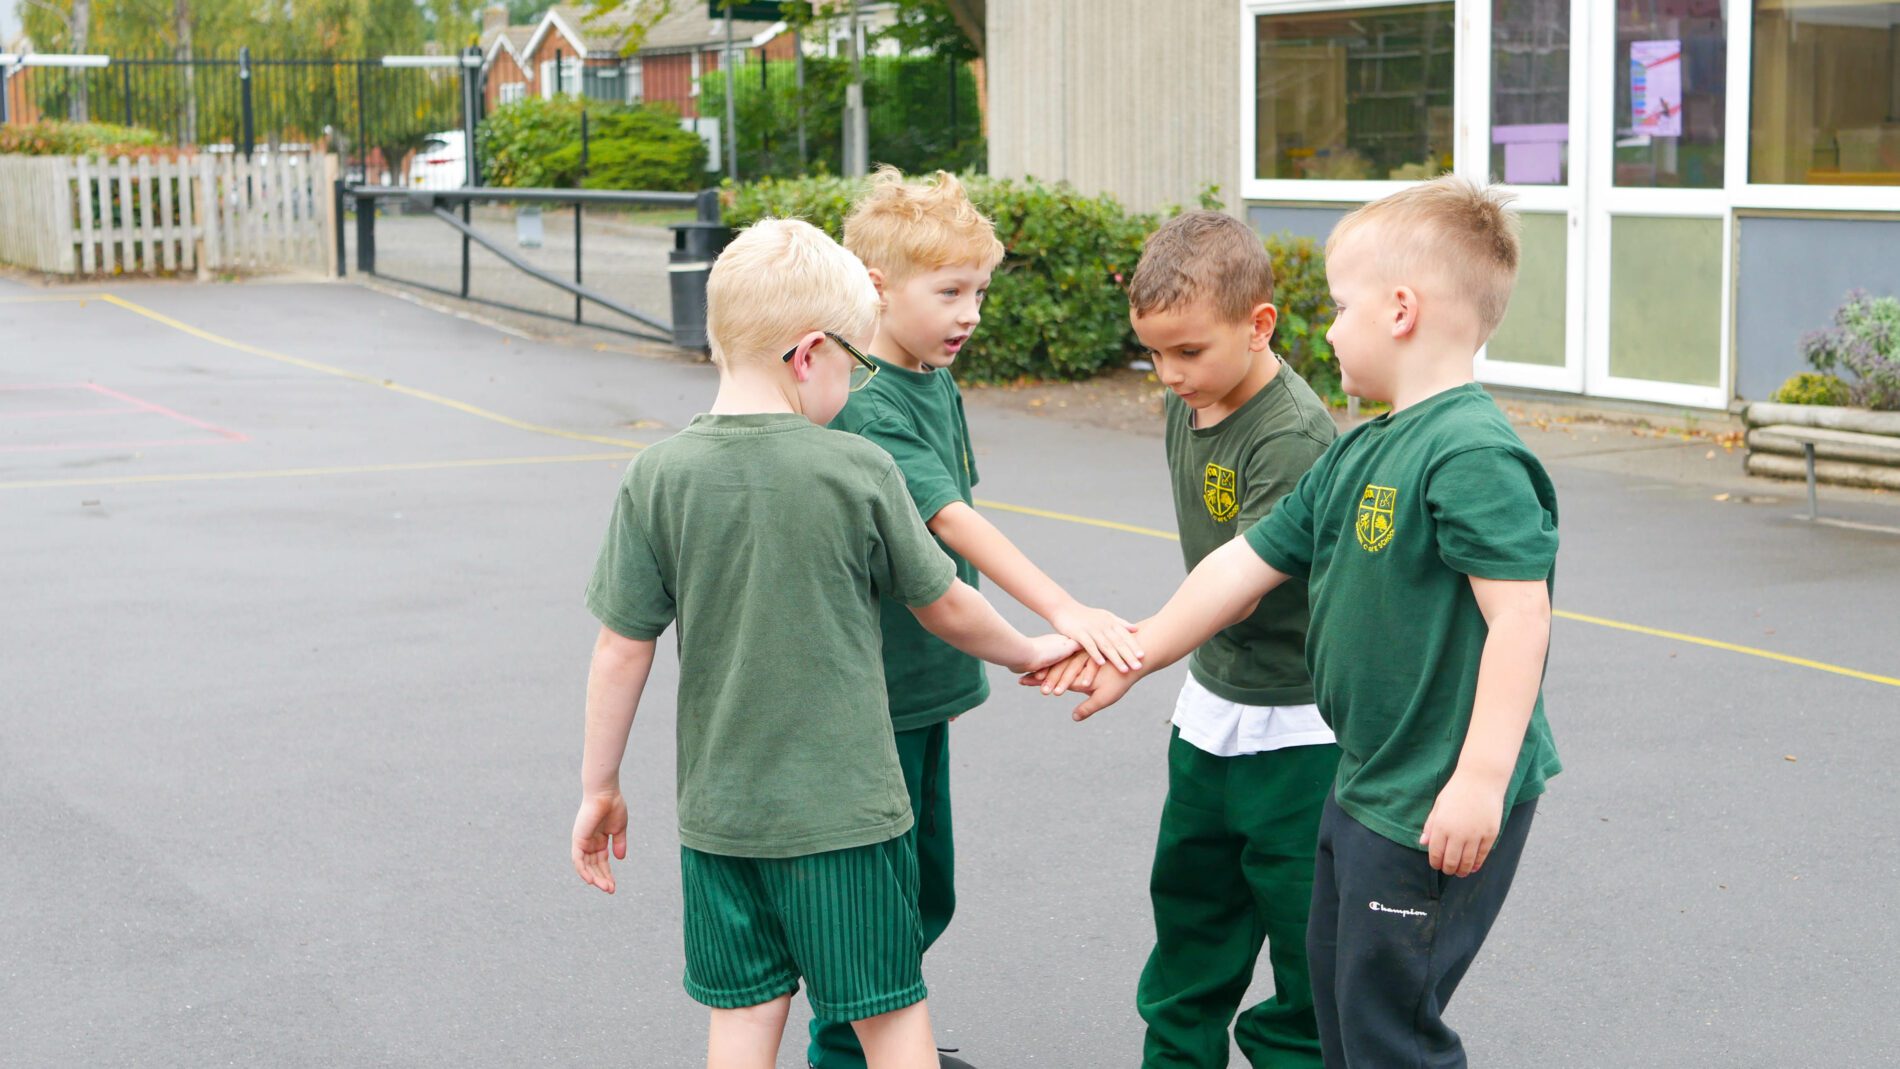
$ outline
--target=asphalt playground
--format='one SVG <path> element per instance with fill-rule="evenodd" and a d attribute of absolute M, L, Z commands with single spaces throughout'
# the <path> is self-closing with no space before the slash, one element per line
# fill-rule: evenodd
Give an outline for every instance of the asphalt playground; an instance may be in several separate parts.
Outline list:
<path fill-rule="evenodd" d="M 534 340 L 348 284 L 123 285 L 101 292 L 0 283 L 0 1063 L 9 1066 L 701 1065 L 705 1014 L 682 993 L 672 729 L 675 659 L 666 641 L 622 771 L 635 834 L 613 898 L 583 885 L 567 864 L 592 621 L 580 601 L 621 469 L 638 448 L 677 429 L 713 395 L 707 366 Z M 1448 1014 L 1480 1067 L 1844 1067 L 1892 1065 L 1900 1043 L 1900 805 L 1892 785 L 1900 748 L 1900 536 L 1894 499 L 1823 491 L 1830 510 L 1866 529 L 1801 523 L 1797 488 L 1742 479 L 1739 454 L 1707 458 L 1705 443 L 1526 429 L 1560 486 L 1562 543 L 1546 706 L 1566 767 L 1542 804 L 1510 905 Z M 940 1041 L 985 1068 L 1135 1066 L 1142 1032 L 1131 995 L 1151 938 L 1145 893 L 1177 667 L 1090 723 L 996 674 L 996 698 L 958 723 L 952 737 L 960 880 L 958 920 L 925 964 Z M 1040 418 L 979 397 L 971 407 L 982 502 L 999 525 L 1075 593 L 1134 617 L 1156 609 L 1182 576 L 1159 437 Z M 795 1036 L 781 1064 L 803 1065 Z"/>

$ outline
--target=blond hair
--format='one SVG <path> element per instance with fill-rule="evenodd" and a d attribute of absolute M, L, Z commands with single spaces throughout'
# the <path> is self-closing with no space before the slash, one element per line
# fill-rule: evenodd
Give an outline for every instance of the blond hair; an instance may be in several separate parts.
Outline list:
<path fill-rule="evenodd" d="M 812 329 L 835 332 L 849 338 L 862 338 L 874 329 L 879 311 L 879 298 L 861 261 L 821 231 L 802 220 L 766 218 L 745 229 L 717 258 L 707 282 L 707 327 L 714 363 L 729 368 L 732 361 L 749 361 L 775 357 Z"/>
<path fill-rule="evenodd" d="M 1471 303 L 1480 323 L 1481 341 L 1488 339 L 1504 317 L 1515 283 L 1520 253 L 1519 222 L 1507 206 L 1513 198 L 1500 187 L 1480 185 L 1464 178 L 1448 174 L 1359 207 L 1334 227 L 1325 247 L 1329 258 L 1345 238 L 1369 225 L 1378 224 L 1380 266 L 1390 276 L 1402 277 L 1420 270 L 1434 272 Z"/>
<path fill-rule="evenodd" d="M 985 271 L 993 270 L 1004 256 L 1004 245 L 996 238 L 993 223 L 973 206 L 961 182 L 949 172 L 938 171 L 925 182 L 907 182 L 900 170 L 885 164 L 869 178 L 869 188 L 844 222 L 844 245 L 869 267 L 879 270 L 891 282 L 919 273 L 972 262 Z"/>
<path fill-rule="evenodd" d="M 1137 317 L 1163 312 L 1205 299 L 1222 322 L 1231 324 L 1250 319 L 1255 306 L 1273 302 L 1274 282 L 1271 260 L 1259 235 L 1247 225 L 1224 213 L 1203 210 L 1184 213 L 1169 220 L 1148 238 L 1128 289 L 1131 308 Z"/>

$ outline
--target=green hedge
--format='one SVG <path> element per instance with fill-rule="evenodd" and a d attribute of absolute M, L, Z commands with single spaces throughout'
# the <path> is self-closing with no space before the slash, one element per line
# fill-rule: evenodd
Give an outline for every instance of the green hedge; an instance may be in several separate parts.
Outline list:
<path fill-rule="evenodd" d="M 496 109 L 477 129 L 477 143 L 486 185 L 516 188 L 567 188 L 578 184 L 586 188 L 677 191 L 692 191 L 703 185 L 707 151 L 700 137 L 679 127 L 676 115 L 664 108 L 623 106 L 565 97 L 551 101 L 531 97 Z M 588 161 L 582 169 L 580 129 L 583 107 L 588 118 Z"/>
<path fill-rule="evenodd" d="M 101 123 L 74 123 L 58 121 L 43 121 L 27 125 L 0 125 L 0 154 L 43 155 L 137 155 L 169 144 L 161 134 L 152 130 Z"/>
<path fill-rule="evenodd" d="M 1129 323 L 1125 285 L 1139 259 L 1144 240 L 1167 215 L 1129 212 L 1110 196 L 1085 196 L 1068 185 L 963 175 L 974 204 L 994 221 L 1008 254 L 992 280 L 983 323 L 957 362 L 960 380 L 1083 379 L 1108 368 L 1124 366 L 1140 352 Z M 1282 316 L 1274 347 L 1324 396 L 1338 396 L 1336 363 L 1322 336 L 1332 317 L 1320 251 L 1310 239 L 1268 238 L 1276 273 L 1276 300 Z M 767 179 L 726 189 L 726 221 L 737 229 L 767 216 L 802 218 L 840 238 L 844 219 L 863 187 L 855 180 L 821 177 L 789 180 Z M 1210 207 L 1220 206 L 1211 191 L 1201 198 Z"/>

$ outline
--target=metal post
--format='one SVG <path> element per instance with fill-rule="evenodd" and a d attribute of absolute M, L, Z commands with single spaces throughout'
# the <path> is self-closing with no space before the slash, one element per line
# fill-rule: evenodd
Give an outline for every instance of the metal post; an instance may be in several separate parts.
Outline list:
<path fill-rule="evenodd" d="M 333 217 L 336 221 L 335 232 L 335 257 L 337 278 L 347 277 L 347 253 L 346 232 L 343 221 L 345 215 L 347 182 L 345 176 L 339 175 L 333 183 Z"/>
<path fill-rule="evenodd" d="M 555 81 L 554 94 L 557 98 L 565 92 L 564 73 L 564 55 L 562 49 L 557 48 L 555 52 L 554 77 Z"/>
<path fill-rule="evenodd" d="M 722 59 L 725 84 L 725 116 L 728 178 L 737 183 L 736 120 L 733 37 L 733 20 L 729 3 L 724 14 L 725 48 Z"/>
<path fill-rule="evenodd" d="M 861 177 L 868 173 L 868 125 L 865 115 L 858 1 L 849 0 L 849 25 L 851 68 L 851 79 L 846 95 L 845 158 L 843 162 L 844 172 L 847 177 Z"/>
<path fill-rule="evenodd" d="M 11 65 L 5 64 L 0 64 L 0 126 L 7 125 L 10 121 L 10 81 L 13 73 Z"/>
<path fill-rule="evenodd" d="M 242 151 L 247 160 L 252 157 L 255 145 L 255 121 L 249 48 L 246 46 L 239 49 L 239 69 L 242 121 Z"/>
<path fill-rule="evenodd" d="M 583 205 L 577 201 L 574 205 L 574 275 L 577 286 L 583 282 L 582 261 L 582 227 Z M 589 161 L 589 126 L 588 115 L 583 101 L 580 125 L 581 138 L 580 173 L 577 179 L 577 187 L 583 187 Z M 583 321 L 583 300 L 577 293 L 575 300 L 574 320 L 578 324 Z"/>
<path fill-rule="evenodd" d="M 958 95 L 959 87 L 957 59 L 953 56 L 947 56 L 949 101 L 949 122 L 953 147 L 959 144 L 961 140 L 958 128 Z"/>
<path fill-rule="evenodd" d="M 120 61 L 123 104 L 123 126 L 130 127 L 134 125 L 129 62 Z"/>
<path fill-rule="evenodd" d="M 374 197 L 355 197 L 357 241 L 357 268 L 360 273 L 370 276 L 375 275 L 375 218 L 378 206 Z"/>
<path fill-rule="evenodd" d="M 797 31 L 793 31 L 793 39 L 796 97 L 797 129 L 798 149 L 801 166 L 808 162 L 805 89 L 805 68 L 802 39 Z"/>
<path fill-rule="evenodd" d="M 479 68 L 470 65 L 469 60 L 473 56 L 479 63 L 479 50 L 470 47 L 464 54 L 462 69 L 462 129 L 465 141 L 465 183 L 470 186 L 480 186 L 480 175 L 476 159 L 476 112 L 479 98 L 476 84 Z"/>
<path fill-rule="evenodd" d="M 1818 520 L 1818 502 L 1816 482 L 1816 446 L 1813 441 L 1803 442 L 1806 465 L 1806 479 L 1809 509 L 1807 518 L 1811 521 Z"/>
<path fill-rule="evenodd" d="M 366 137 L 366 120 L 367 106 L 365 96 L 365 70 L 368 60 L 358 60 L 356 64 L 357 137 L 356 144 L 363 172 L 362 183 L 366 185 L 376 184 L 370 175 L 369 158 L 369 143 Z M 360 202 L 358 208 L 359 214 L 361 210 Z"/>

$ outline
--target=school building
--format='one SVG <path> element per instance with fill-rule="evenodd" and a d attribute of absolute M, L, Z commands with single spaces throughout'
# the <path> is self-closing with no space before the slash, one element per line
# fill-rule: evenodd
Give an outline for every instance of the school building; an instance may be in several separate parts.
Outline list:
<path fill-rule="evenodd" d="M 1824 327 L 1849 289 L 1900 294 L 1900 3 L 1863 0 L 1176 0 L 988 0 L 991 173 L 1067 180 L 1142 208 L 1189 203 L 1211 183 L 1261 232 L 1323 236 L 1349 208 L 1445 170 L 1509 184 L 1523 213 L 1524 264 L 1509 315 L 1479 362 L 1481 379 L 1496 384 L 1712 410 L 1767 396 L 1789 375 L 1806 368 L 1797 347 L 1801 334 Z"/>

